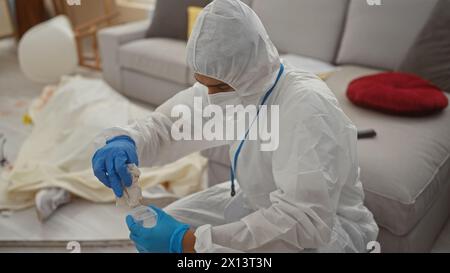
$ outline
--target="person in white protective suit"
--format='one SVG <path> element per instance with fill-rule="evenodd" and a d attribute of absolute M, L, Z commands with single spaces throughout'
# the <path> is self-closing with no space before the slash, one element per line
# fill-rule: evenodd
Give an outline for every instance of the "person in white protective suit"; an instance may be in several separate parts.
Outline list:
<path fill-rule="evenodd" d="M 237 0 L 215 0 L 201 12 L 187 46 L 187 61 L 198 82 L 163 104 L 147 119 L 137 121 L 125 128 L 110 128 L 101 135 L 108 143 L 92 158 L 95 175 L 120 196 L 122 190 L 114 186 L 120 178 L 128 185 L 128 180 L 123 173 L 125 163 L 138 163 L 145 166 L 167 163 L 193 152 L 228 144 L 232 166 L 237 152 L 238 160 L 232 171 L 237 183 L 234 197 L 230 195 L 230 180 L 175 202 L 163 210 L 153 207 L 158 212 L 158 225 L 150 229 L 141 227 L 128 216 L 127 223 L 131 232 L 131 238 L 141 252 L 303 252 L 364 252 L 368 243 L 376 239 L 379 230 L 371 213 L 363 204 L 364 194 L 360 180 L 357 153 L 357 130 L 340 108 L 336 99 L 325 83 L 313 74 L 297 70 L 283 63 L 257 15 L 245 4 Z M 201 97 L 205 104 L 234 105 L 259 105 L 263 97 L 267 97 L 264 104 L 279 106 L 279 146 L 275 151 L 261 152 L 259 140 L 245 141 L 241 148 L 242 139 L 227 142 L 199 140 L 194 141 L 174 140 L 171 131 L 174 120 L 170 114 L 174 106 L 184 104 L 194 110 L 193 97 Z"/>

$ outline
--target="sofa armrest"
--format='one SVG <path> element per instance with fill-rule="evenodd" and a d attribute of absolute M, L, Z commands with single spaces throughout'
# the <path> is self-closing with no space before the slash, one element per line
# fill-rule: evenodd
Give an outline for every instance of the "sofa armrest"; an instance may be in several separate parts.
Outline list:
<path fill-rule="evenodd" d="M 133 41 L 145 38 L 146 32 L 150 24 L 150 20 L 146 20 L 137 22 L 106 28 L 98 32 L 98 39 L 103 71 L 103 79 L 118 91 L 122 91 L 122 87 L 119 60 L 119 50 L 122 45 Z"/>

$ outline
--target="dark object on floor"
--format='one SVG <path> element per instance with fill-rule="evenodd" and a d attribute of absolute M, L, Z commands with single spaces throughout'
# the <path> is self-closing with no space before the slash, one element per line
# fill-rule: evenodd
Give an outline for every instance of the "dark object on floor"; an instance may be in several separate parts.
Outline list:
<path fill-rule="evenodd" d="M 450 0 L 439 1 L 424 28 L 417 38 L 414 44 L 409 51 L 405 59 L 398 70 L 416 74 L 430 81 L 446 92 L 450 93 Z"/>
<path fill-rule="evenodd" d="M 355 79 L 348 85 L 347 96 L 355 105 L 365 108 L 367 108 L 394 115 L 411 116 L 423 116 L 440 112 L 448 106 L 448 99 L 440 89 L 426 80 L 412 74 L 393 72 L 385 72 Z"/>
<path fill-rule="evenodd" d="M 9 166 L 9 162 L 6 158 L 5 151 L 6 137 L 2 134 L 0 134 L 0 167 L 4 167 Z"/>
<path fill-rule="evenodd" d="M 364 139 L 371 138 L 375 138 L 377 135 L 376 131 L 373 129 L 365 129 L 363 130 L 358 130 L 358 139 Z"/>

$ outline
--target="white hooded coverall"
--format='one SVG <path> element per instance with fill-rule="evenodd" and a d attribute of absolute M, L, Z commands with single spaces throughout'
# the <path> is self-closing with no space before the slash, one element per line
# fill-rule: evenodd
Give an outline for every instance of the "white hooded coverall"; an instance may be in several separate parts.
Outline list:
<path fill-rule="evenodd" d="M 275 151 L 267 152 L 260 151 L 260 140 L 246 141 L 240 154 L 236 174 L 238 185 L 236 197 L 230 196 L 230 182 L 223 183 L 177 201 L 165 209 L 167 213 L 195 228 L 196 245 L 196 252 L 298 252 L 302 251 L 335 252 L 366 251 L 367 242 L 377 239 L 378 228 L 371 213 L 363 204 L 364 195 L 362 185 L 359 179 L 359 168 L 357 156 L 357 129 L 341 110 L 335 97 L 324 82 L 314 75 L 285 65 L 285 70 L 266 105 L 279 105 L 279 147 Z M 275 82 L 282 61 L 258 17 L 248 6 L 237 0 L 216 0 L 207 6 L 200 15 L 187 46 L 187 62 L 194 72 L 220 80 L 232 86 L 238 99 L 243 105 L 258 104 L 260 99 Z M 147 166 L 168 163 L 190 153 L 226 144 L 230 146 L 230 158 L 233 159 L 240 140 L 226 142 L 201 140 L 189 141 L 175 141 L 170 134 L 174 120 L 171 116 L 171 109 L 178 104 L 188 105 L 194 112 L 193 97 L 202 97 L 204 106 L 208 104 L 208 88 L 196 82 L 192 87 L 179 93 L 161 106 L 146 119 L 137 121 L 125 128 L 112 128 L 105 131 L 102 138 L 107 139 L 120 135 L 128 135 L 136 142 L 141 166 Z"/>

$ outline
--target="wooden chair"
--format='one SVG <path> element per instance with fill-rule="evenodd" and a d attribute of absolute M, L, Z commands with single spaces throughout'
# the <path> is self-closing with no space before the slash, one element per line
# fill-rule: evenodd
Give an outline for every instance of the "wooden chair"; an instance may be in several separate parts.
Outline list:
<path fill-rule="evenodd" d="M 101 28 L 112 25 L 119 14 L 114 0 L 82 1 L 82 6 L 69 6 L 65 0 L 53 0 L 53 4 L 57 15 L 63 14 L 69 17 L 74 27 L 74 29 L 79 59 L 79 65 L 84 67 L 93 68 L 91 69 L 101 70 L 100 57 L 97 40 L 97 33 Z M 92 56 L 86 55 L 85 43 L 90 39 L 91 41 Z M 89 18 L 85 17 L 80 19 L 80 13 L 88 11 L 94 15 Z M 93 5 L 90 7 L 87 5 Z"/>

